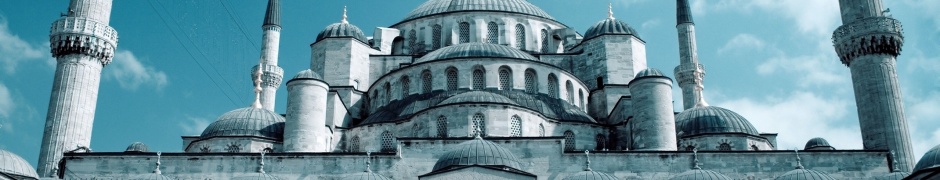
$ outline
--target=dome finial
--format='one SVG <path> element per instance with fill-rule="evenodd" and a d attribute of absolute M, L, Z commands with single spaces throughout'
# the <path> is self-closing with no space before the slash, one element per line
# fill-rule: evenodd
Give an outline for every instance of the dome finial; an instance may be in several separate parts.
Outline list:
<path fill-rule="evenodd" d="M 481 130 L 482 129 L 478 126 L 474 128 L 474 138 L 477 139 L 482 139 L 481 134 L 482 134 Z"/>
<path fill-rule="evenodd" d="M 371 152 L 367 151 L 366 153 L 367 155 L 366 168 L 365 172 L 372 172 L 371 169 Z"/>
<path fill-rule="evenodd" d="M 260 153 L 261 155 L 258 172 L 262 174 L 265 174 L 264 167 L 264 160 L 265 152 L 263 151 Z"/>
<path fill-rule="evenodd" d="M 153 173 L 158 174 L 162 174 L 160 170 L 161 160 L 161 154 L 163 153 L 158 151 L 156 154 L 157 156 L 156 167 L 154 171 L 153 172 Z"/>
<path fill-rule="evenodd" d="M 342 18 L 341 23 L 346 24 L 348 23 L 347 17 L 348 19 L 347 12 L 347 8 L 344 4 L 343 13 L 343 14 Z"/>
<path fill-rule="evenodd" d="M 590 154 L 589 150 L 585 150 L 584 153 L 586 157 L 586 160 L 585 167 L 584 171 L 592 171 L 592 169 L 590 167 L 590 158 L 589 154 Z"/>
<path fill-rule="evenodd" d="M 613 3 L 609 2 L 608 7 L 608 18 L 611 19 L 615 19 L 614 14 L 612 10 L 612 4 Z"/>
<path fill-rule="evenodd" d="M 697 157 L 697 148 L 693 148 L 693 165 L 692 169 L 701 169 L 701 167 L 699 165 L 699 161 Z"/>
<path fill-rule="evenodd" d="M 263 63 L 263 59 L 259 61 L 258 69 L 255 73 L 256 77 L 254 81 L 255 87 L 254 92 L 255 90 L 255 99 L 252 105 L 253 108 L 256 108 L 260 109 L 264 107 L 263 106 L 260 102 L 260 96 L 263 89 L 261 87 L 263 72 L 263 68 L 264 64 Z"/>
<path fill-rule="evenodd" d="M 796 156 L 797 164 L 796 169 L 802 169 L 804 168 L 801 163 L 801 157 L 800 159 L 798 149 L 794 149 Z"/>
<path fill-rule="evenodd" d="M 892 161 L 892 167 L 891 172 L 900 172 L 900 170 L 898 166 L 898 162 L 895 155 L 894 151 L 891 151 L 890 153 L 890 157 Z"/>

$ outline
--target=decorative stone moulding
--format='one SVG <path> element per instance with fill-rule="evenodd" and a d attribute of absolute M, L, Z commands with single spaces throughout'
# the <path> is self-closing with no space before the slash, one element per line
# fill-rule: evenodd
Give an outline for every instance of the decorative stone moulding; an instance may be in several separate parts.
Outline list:
<path fill-rule="evenodd" d="M 896 56 L 900 54 L 903 43 L 903 28 L 899 20 L 888 17 L 869 17 L 852 22 L 841 26 L 834 31 L 832 39 L 836 51 L 844 65 L 848 66 L 854 58 L 865 55 L 878 54 L 886 54 Z"/>
<path fill-rule="evenodd" d="M 704 65 L 700 64 L 695 64 L 698 66 L 687 64 L 681 64 L 674 69 L 676 81 L 681 84 L 695 82 L 697 78 L 700 80 L 704 78 L 705 73 L 705 69 Z"/>
<path fill-rule="evenodd" d="M 68 55 L 79 54 L 91 56 L 100 60 L 102 65 L 108 65 L 112 60 L 118 41 L 118 35 L 116 30 L 106 24 L 84 18 L 70 17 L 63 17 L 53 23 L 51 28 L 50 41 L 51 53 L 57 58 Z"/>
<path fill-rule="evenodd" d="M 265 64 L 263 68 L 262 86 L 273 87 L 280 87 L 283 77 L 283 69 L 280 67 L 275 65 Z M 259 69 L 257 64 L 256 66 L 252 67 L 252 71 L 251 76 L 252 79 L 256 79 L 258 69 Z"/>

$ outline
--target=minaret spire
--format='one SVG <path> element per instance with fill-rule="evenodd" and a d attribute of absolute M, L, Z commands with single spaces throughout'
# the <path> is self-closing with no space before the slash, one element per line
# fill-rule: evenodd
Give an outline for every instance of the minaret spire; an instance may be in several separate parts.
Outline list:
<path fill-rule="evenodd" d="M 251 72 L 253 82 L 254 80 L 261 79 L 260 85 L 262 91 L 258 97 L 261 108 L 274 111 L 276 94 L 277 90 L 281 83 L 283 76 L 283 69 L 278 66 L 278 58 L 280 37 L 281 25 L 281 9 L 280 0 L 268 0 L 267 8 L 262 26 L 263 32 L 261 54 L 261 64 L 253 68 L 253 71 L 259 71 L 263 73 Z"/>
<path fill-rule="evenodd" d="M 675 76 L 680 88 L 682 89 L 683 101 L 683 109 L 689 109 L 695 107 L 708 106 L 704 101 L 702 92 L 704 88 L 703 82 L 705 73 L 704 67 L 699 62 L 697 55 L 697 48 L 695 34 L 695 26 L 692 20 L 691 9 L 688 0 L 677 0 L 677 23 L 676 27 L 679 35 L 679 53 L 680 65 L 675 68 Z"/>
<path fill-rule="evenodd" d="M 689 23 L 694 24 L 691 12 L 691 8 L 688 0 L 677 0 L 677 25 L 680 24 Z"/>

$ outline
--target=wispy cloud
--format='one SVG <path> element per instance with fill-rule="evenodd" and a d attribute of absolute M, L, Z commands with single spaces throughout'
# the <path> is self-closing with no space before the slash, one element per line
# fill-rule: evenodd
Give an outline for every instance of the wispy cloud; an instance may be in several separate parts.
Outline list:
<path fill-rule="evenodd" d="M 29 43 L 10 31 L 7 20 L 4 16 L 0 15 L 0 63 L 3 67 L 1 70 L 8 75 L 11 75 L 15 73 L 17 69 L 17 65 L 23 62 L 32 60 L 51 59 L 47 52 L 48 46 L 44 47 Z"/>
<path fill-rule="evenodd" d="M 178 122 L 178 126 L 182 129 L 186 136 L 187 135 L 197 135 L 201 134 L 204 129 L 211 123 L 214 122 L 208 118 L 200 117 L 186 116 L 185 121 Z"/>
<path fill-rule="evenodd" d="M 108 66 L 109 68 L 105 70 L 105 76 L 117 80 L 119 85 L 123 88 L 129 90 L 135 90 L 142 86 L 150 86 L 159 90 L 166 86 L 169 82 L 165 73 L 150 66 L 143 64 L 131 51 L 123 50 L 118 50 L 115 54 L 113 62 Z"/>
<path fill-rule="evenodd" d="M 11 94 L 9 90 L 3 83 L 4 82 L 0 82 L 0 117 L 2 117 L 5 119 L 9 118 L 12 113 L 13 109 L 15 108 L 13 100 Z"/>
<path fill-rule="evenodd" d="M 763 51 L 766 45 L 765 41 L 758 37 L 751 34 L 743 33 L 735 36 L 731 39 L 724 45 L 718 49 L 718 55 L 733 54 L 738 54 L 753 53 Z"/>
<path fill-rule="evenodd" d="M 772 12 L 796 23 L 799 32 L 815 35 L 825 36 L 830 34 L 840 21 L 838 1 L 802 0 L 789 0 L 785 1 L 773 0 L 692 0 L 691 5 L 693 9 L 693 15 L 698 16 L 703 16 L 714 11 L 735 11 L 747 13 L 758 11 Z"/>

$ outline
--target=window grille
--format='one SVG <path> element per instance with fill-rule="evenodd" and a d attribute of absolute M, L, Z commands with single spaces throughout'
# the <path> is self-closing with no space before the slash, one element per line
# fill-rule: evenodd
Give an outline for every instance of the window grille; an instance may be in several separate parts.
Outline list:
<path fill-rule="evenodd" d="M 432 76 L 430 72 L 431 71 L 425 70 L 422 74 L 422 93 L 430 93 L 432 90 Z"/>
<path fill-rule="evenodd" d="M 417 35 L 415 30 L 411 30 L 409 33 L 409 45 L 412 54 L 416 54 L 420 51 L 419 49 L 419 45 L 417 39 Z"/>
<path fill-rule="evenodd" d="M 542 40 L 541 47 L 543 53 L 550 53 L 548 52 L 549 50 L 548 32 L 546 29 L 542 29 L 541 32 L 541 42 Z"/>
<path fill-rule="evenodd" d="M 448 137 L 448 122 L 446 117 L 444 116 L 439 116 L 437 120 L 437 128 L 438 137 Z"/>
<path fill-rule="evenodd" d="M 441 48 L 442 30 L 440 25 L 434 25 L 432 28 L 432 49 L 436 50 L 437 49 Z"/>
<path fill-rule="evenodd" d="M 358 136 L 354 136 L 351 141 L 349 149 L 350 152 L 360 152 L 360 138 Z"/>
<path fill-rule="evenodd" d="M 569 151 L 571 151 L 575 149 L 575 136 L 573 132 L 569 130 L 564 132 L 564 137 L 565 141 L 564 150 Z"/>
<path fill-rule="evenodd" d="M 525 31 L 525 27 L 521 24 L 517 24 L 516 27 L 516 43 L 518 48 L 522 50 L 525 50 L 526 46 Z"/>
<path fill-rule="evenodd" d="M 536 79 L 536 75 L 533 69 L 527 69 L 524 76 L 525 84 L 525 88 L 526 92 L 531 93 L 536 93 L 538 92 L 538 88 Z"/>
<path fill-rule="evenodd" d="M 236 153 L 241 152 L 241 145 L 233 142 L 226 146 L 226 152 L 232 153 Z"/>
<path fill-rule="evenodd" d="M 407 97 L 410 93 L 410 79 L 406 76 L 404 77 L 402 77 L 401 82 L 402 86 L 401 87 L 401 93 L 402 93 L 401 97 L 403 97 L 400 99 L 404 99 L 404 97 Z"/>
<path fill-rule="evenodd" d="M 726 143 L 721 143 L 718 148 L 719 151 L 731 151 L 731 145 L 725 142 Z"/>
<path fill-rule="evenodd" d="M 447 90 L 456 90 L 458 87 L 458 73 L 456 69 L 456 68 L 451 67 L 450 69 L 449 67 L 446 73 L 447 79 Z"/>
<path fill-rule="evenodd" d="M 545 135 L 545 129 L 544 125 L 540 123 L 539 126 L 538 132 L 540 137 L 544 137 Z"/>
<path fill-rule="evenodd" d="M 595 136 L 596 145 L 595 150 L 597 151 L 604 150 L 605 148 L 606 141 L 606 137 L 604 135 L 600 134 L 599 134 Z"/>
<path fill-rule="evenodd" d="M 484 71 L 479 69 L 475 69 L 473 72 L 473 89 L 476 90 L 481 90 L 485 88 L 485 83 L 484 85 L 485 78 Z"/>
<path fill-rule="evenodd" d="M 470 30 L 469 23 L 465 22 L 463 22 L 459 24 L 459 43 L 467 43 L 469 42 L 470 34 Z"/>
<path fill-rule="evenodd" d="M 386 131 L 382 133 L 381 140 L 381 151 L 384 152 L 393 152 L 395 151 L 394 144 L 393 140 L 394 141 L 392 133 L 388 132 L 390 131 Z"/>
<path fill-rule="evenodd" d="M 472 116 L 472 118 L 471 128 L 473 128 L 469 131 L 471 132 L 471 136 L 475 136 L 478 134 L 481 136 L 486 136 L 486 130 L 485 117 L 482 113 L 478 113 Z"/>
<path fill-rule="evenodd" d="M 512 79 L 511 72 L 509 69 L 505 68 L 500 68 L 499 73 L 500 90 L 511 90 L 512 88 Z"/>
<path fill-rule="evenodd" d="M 556 76 L 553 74 L 549 74 L 548 81 L 548 90 L 549 88 L 548 94 L 549 96 L 554 98 L 558 98 L 559 94 L 558 80 Z"/>
<path fill-rule="evenodd" d="M 487 26 L 488 31 L 487 32 L 487 42 L 493 44 L 498 44 L 498 25 L 494 22 L 489 22 Z"/>
<path fill-rule="evenodd" d="M 522 135 L 522 127 L 521 129 L 522 122 L 521 118 L 518 116 L 515 115 L 511 117 L 510 136 L 515 137 L 523 136 Z"/>

